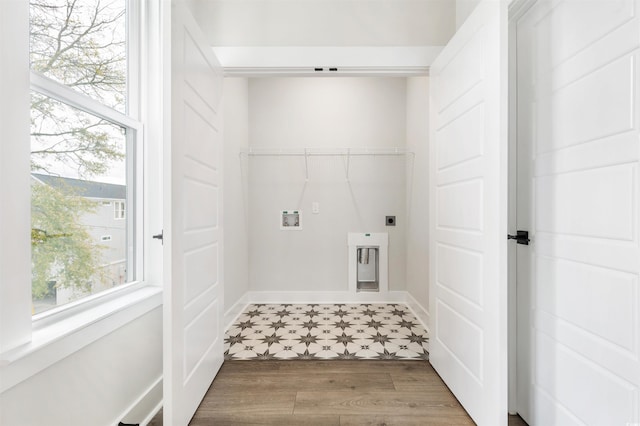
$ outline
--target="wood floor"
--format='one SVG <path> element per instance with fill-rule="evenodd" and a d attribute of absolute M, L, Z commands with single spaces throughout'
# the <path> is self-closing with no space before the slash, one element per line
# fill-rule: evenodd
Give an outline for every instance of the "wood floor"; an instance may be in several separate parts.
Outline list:
<path fill-rule="evenodd" d="M 425 361 L 228 361 L 224 363 L 218 375 L 208 391 L 190 424 L 194 426 L 213 425 L 300 425 L 306 426 L 359 425 L 473 425 L 474 423 L 429 364 Z M 510 418 L 509 425 L 527 425 L 516 417 Z M 156 417 L 149 425 L 162 425 L 161 417 Z"/>
<path fill-rule="evenodd" d="M 240 424 L 263 425 L 394 425 L 474 425 L 472 421 L 429 364 L 425 361 L 356 361 L 248 361 L 226 362 L 205 397 L 190 425 L 211 425 Z"/>

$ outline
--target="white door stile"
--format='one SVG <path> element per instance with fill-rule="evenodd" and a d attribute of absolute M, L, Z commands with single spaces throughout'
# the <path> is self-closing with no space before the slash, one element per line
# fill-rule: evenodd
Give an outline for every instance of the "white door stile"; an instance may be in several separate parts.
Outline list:
<path fill-rule="evenodd" d="M 431 321 L 430 362 L 478 425 L 506 425 L 508 392 L 507 301 L 507 77 L 507 48 L 506 2 L 482 1 L 431 66 L 430 200 L 431 211 L 430 278 L 430 303 Z"/>
<path fill-rule="evenodd" d="M 517 20 L 518 116 L 518 228 L 530 230 L 531 245 L 518 247 L 518 327 L 517 410 L 530 425 L 640 425 L 640 168 L 640 0 L 602 1 L 555 1 L 539 0 Z"/>
<path fill-rule="evenodd" d="M 165 133 L 164 158 L 165 169 L 164 186 L 164 338 L 163 360 L 164 366 L 164 424 L 176 426 L 188 424 L 223 362 L 223 326 L 222 241 L 222 123 L 221 116 L 222 72 L 219 64 L 186 6 L 180 1 L 173 1 L 164 11 L 172 16 L 164 21 L 171 31 L 170 70 L 165 68 L 165 80 L 170 76 L 170 94 L 164 102 L 171 107 L 165 116 L 165 126 L 171 130 Z"/>

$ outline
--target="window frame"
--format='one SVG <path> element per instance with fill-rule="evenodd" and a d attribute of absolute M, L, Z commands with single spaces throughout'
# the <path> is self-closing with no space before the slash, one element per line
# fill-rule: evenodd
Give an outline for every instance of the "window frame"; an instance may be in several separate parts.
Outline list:
<path fill-rule="evenodd" d="M 121 200 L 117 200 L 113 202 L 114 212 L 114 220 L 121 220 L 126 218 L 126 204 L 124 200 L 120 201 Z"/>
<path fill-rule="evenodd" d="M 0 2 L 0 94 L 0 197 L 0 231 L 3 237 L 0 241 L 0 356 L 0 367 L 8 362 L 4 353 L 32 341 L 32 317 L 28 307 L 31 302 L 31 277 L 30 242 L 27 236 L 30 232 L 30 187 L 29 110 L 30 106 L 29 83 L 29 2 Z"/>
<path fill-rule="evenodd" d="M 142 183 L 142 176 L 144 172 L 143 157 L 144 159 L 143 144 L 144 137 L 142 123 L 104 105 L 38 73 L 30 71 L 31 90 L 37 92 L 78 109 L 94 115 L 126 129 L 127 158 L 133 160 L 127 160 L 127 176 L 131 178 L 127 182 L 127 198 L 129 202 L 130 208 L 125 210 L 125 217 L 127 221 L 127 237 L 132 236 L 133 242 L 127 241 L 126 251 L 129 257 L 128 264 L 132 266 L 128 270 L 127 283 L 114 288 L 79 299 L 34 315 L 32 319 L 36 328 L 38 320 L 56 315 L 66 310 L 78 310 L 85 301 L 90 302 L 105 296 L 139 286 L 144 280 L 143 226 L 138 225 L 143 219 L 142 213 L 144 201 L 144 191 Z"/>
<path fill-rule="evenodd" d="M 35 84 L 43 91 L 58 91 L 58 85 L 31 71 L 29 61 L 29 2 L 18 1 L 0 2 L 0 94 L 0 187 L 0 230 L 3 236 L 0 242 L 0 394 L 61 360 L 162 306 L 164 275 L 162 266 L 164 247 L 150 238 L 162 228 L 163 168 L 164 103 L 167 84 L 163 74 L 168 37 L 165 19 L 168 7 L 153 0 L 129 0 L 128 37 L 135 37 L 136 45 L 128 51 L 129 71 L 128 90 L 136 94 L 136 98 L 129 102 L 129 124 L 136 129 L 136 156 L 140 169 L 130 184 L 137 189 L 135 217 L 138 251 L 135 262 L 138 273 L 136 282 L 120 286 L 41 313 L 36 316 L 32 316 L 30 220 L 31 201 L 30 136 L 30 94 Z M 77 102 L 75 93 L 63 90 L 63 97 L 69 101 Z M 134 209 L 130 206 L 125 210 L 132 216 Z M 139 75 L 145 75 L 143 85 Z M 111 109 L 103 114 L 110 116 Z"/>
<path fill-rule="evenodd" d="M 126 130 L 126 167 L 127 171 L 126 198 L 130 207 L 124 210 L 125 217 L 127 221 L 126 240 L 126 251 L 128 259 L 127 283 L 36 314 L 32 316 L 33 326 L 37 327 L 40 320 L 58 315 L 67 311 L 81 311 L 84 303 L 93 304 L 102 297 L 109 298 L 117 294 L 137 288 L 144 282 L 144 263 L 142 214 L 145 198 L 143 182 L 144 166 L 144 138 L 143 125 L 140 119 L 140 99 L 142 95 L 139 75 L 142 67 L 140 53 L 141 33 L 144 27 L 141 21 L 141 2 L 133 0 L 126 0 L 125 5 L 126 9 L 127 83 L 126 93 L 127 101 L 125 114 L 67 86 L 30 69 L 30 91 L 38 93 L 107 121 Z"/>

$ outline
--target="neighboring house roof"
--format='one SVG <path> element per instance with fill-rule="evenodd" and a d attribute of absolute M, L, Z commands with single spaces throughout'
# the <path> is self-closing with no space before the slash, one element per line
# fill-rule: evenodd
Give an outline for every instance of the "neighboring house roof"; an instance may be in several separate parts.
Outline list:
<path fill-rule="evenodd" d="M 126 199 L 126 186 L 114 184 L 77 179 L 42 174 L 32 173 L 32 177 L 41 182 L 55 188 L 59 188 L 63 187 L 77 190 L 77 194 L 87 198 L 109 199 L 122 200 Z"/>

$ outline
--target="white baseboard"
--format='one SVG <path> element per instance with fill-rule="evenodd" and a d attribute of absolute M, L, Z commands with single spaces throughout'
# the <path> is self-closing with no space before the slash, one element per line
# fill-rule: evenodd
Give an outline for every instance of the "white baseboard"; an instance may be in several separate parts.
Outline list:
<path fill-rule="evenodd" d="M 249 294 L 248 292 L 241 296 L 235 304 L 224 313 L 223 323 L 225 326 L 224 330 L 228 330 L 238 317 L 245 309 L 249 303 Z"/>
<path fill-rule="evenodd" d="M 406 293 L 406 298 L 407 298 L 406 302 L 407 304 L 414 314 L 419 322 L 420 322 L 427 332 L 430 333 L 429 325 L 430 323 L 430 314 L 410 293 Z"/>
<path fill-rule="evenodd" d="M 362 292 L 356 293 L 344 291 L 326 292 L 305 292 L 287 291 L 259 292 L 251 291 L 246 294 L 248 303 L 406 303 L 406 292 L 402 291 L 390 291 L 385 293 L 369 292 Z"/>
<path fill-rule="evenodd" d="M 163 407 L 163 400 L 161 399 L 153 410 L 149 413 L 145 419 L 140 422 L 140 426 L 147 426 L 154 418 L 160 411 Z"/>
<path fill-rule="evenodd" d="M 155 415 L 162 407 L 163 389 L 163 381 L 161 376 L 152 383 L 129 407 L 119 418 L 114 424 L 117 424 L 120 420 L 124 423 L 146 425 L 152 420 Z"/>

